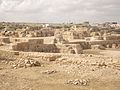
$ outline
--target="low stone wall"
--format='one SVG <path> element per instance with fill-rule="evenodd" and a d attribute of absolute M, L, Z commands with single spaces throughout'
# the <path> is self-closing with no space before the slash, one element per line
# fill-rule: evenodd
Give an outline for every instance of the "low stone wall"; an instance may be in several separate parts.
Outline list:
<path fill-rule="evenodd" d="M 57 48 L 55 44 L 40 44 L 36 46 L 35 46 L 34 50 L 35 49 L 34 51 L 38 52 L 42 52 L 55 53 L 59 53 L 59 49 Z M 32 45 L 31 46 L 32 48 Z"/>
<path fill-rule="evenodd" d="M 101 45 L 114 44 L 120 44 L 120 40 L 102 40 L 98 41 L 94 41 L 88 42 L 92 45 L 97 45 L 97 44 Z"/>
<path fill-rule="evenodd" d="M 120 40 L 120 34 L 119 36 L 113 35 L 109 36 L 104 37 L 104 40 Z"/>
<path fill-rule="evenodd" d="M 29 43 L 31 42 L 23 42 L 21 43 L 16 43 L 18 44 L 11 46 L 14 48 L 12 49 L 16 51 L 20 51 L 33 52 L 49 52 L 58 53 L 59 51 L 55 44 L 38 44 L 33 42 Z"/>
<path fill-rule="evenodd" d="M 107 48 L 117 48 L 120 44 L 120 40 L 110 40 L 102 41 L 104 40 L 100 41 L 93 41 L 88 44 L 93 45 L 101 45 Z"/>
<path fill-rule="evenodd" d="M 58 49 L 59 47 L 60 53 L 76 54 L 80 54 L 84 52 L 83 51 L 82 48 L 80 44 L 60 44 L 56 45 L 57 47 Z"/>
<path fill-rule="evenodd" d="M 79 44 L 82 48 L 83 49 L 90 49 L 91 46 L 89 42 L 85 41 L 77 41 L 73 42 L 69 42 L 69 44 Z"/>
<path fill-rule="evenodd" d="M 12 38 L 11 37 L 10 42 L 15 43 L 28 42 L 36 44 L 36 43 L 43 44 L 44 42 L 44 40 L 40 38 Z"/>
<path fill-rule="evenodd" d="M 69 42 L 69 44 L 80 44 L 83 49 L 90 49 L 92 45 L 99 45 L 103 46 L 107 48 L 112 48 L 113 46 L 113 48 L 117 47 L 115 48 L 119 47 L 120 43 L 120 40 L 96 40 L 94 41 L 81 41 Z"/>
<path fill-rule="evenodd" d="M 12 45 L 12 49 L 16 51 L 28 51 L 29 50 L 29 46 L 28 42 L 20 42 L 22 43 L 18 43 L 14 45 Z"/>

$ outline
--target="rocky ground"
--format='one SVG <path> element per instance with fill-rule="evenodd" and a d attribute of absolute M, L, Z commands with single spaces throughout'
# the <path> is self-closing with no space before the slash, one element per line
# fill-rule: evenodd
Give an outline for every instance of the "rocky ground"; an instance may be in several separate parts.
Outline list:
<path fill-rule="evenodd" d="M 17 59 L 13 60 L 9 60 L 3 59 L 0 60 L 0 90 L 120 90 L 120 58 L 116 56 L 118 56 L 118 54 L 114 55 L 114 58 L 112 55 L 115 53 L 108 55 L 108 52 L 104 53 L 101 54 L 103 55 L 99 55 L 87 54 L 77 55 L 63 56 L 58 58 L 54 61 L 45 61 L 39 58 L 40 57 L 35 58 L 27 57 L 23 59 L 18 56 Z M 115 52 L 118 53 L 119 53 L 119 51 Z"/>

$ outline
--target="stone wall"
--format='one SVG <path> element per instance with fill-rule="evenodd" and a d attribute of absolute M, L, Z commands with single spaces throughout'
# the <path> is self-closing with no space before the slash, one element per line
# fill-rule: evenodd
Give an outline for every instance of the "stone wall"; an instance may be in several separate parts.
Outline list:
<path fill-rule="evenodd" d="M 38 52 L 42 52 L 55 53 L 59 53 L 59 50 L 55 44 L 39 44 L 39 45 L 35 47 L 35 51 Z"/>
<path fill-rule="evenodd" d="M 88 36 L 89 36 L 87 32 L 85 31 L 65 31 L 62 36 L 63 36 L 64 39 L 67 40 L 79 39 L 83 39 Z"/>
<path fill-rule="evenodd" d="M 88 42 L 92 45 L 101 45 L 114 44 L 120 44 L 120 40 L 102 40 L 98 41 L 94 41 Z"/>
<path fill-rule="evenodd" d="M 20 43 L 19 43 L 12 45 L 12 49 L 16 51 L 28 51 L 29 50 L 29 46 L 28 42 L 22 42 Z"/>
<path fill-rule="evenodd" d="M 104 40 L 120 40 L 120 34 L 119 36 L 113 35 L 109 36 L 104 36 Z"/>
<path fill-rule="evenodd" d="M 53 53 L 62 53 L 77 54 L 81 54 L 82 52 L 82 48 L 80 44 L 43 44 L 37 40 L 31 39 L 29 40 L 27 41 L 29 42 L 20 42 L 12 45 L 12 49 L 16 51 L 20 51 L 31 52 L 38 52 Z"/>
<path fill-rule="evenodd" d="M 41 39 L 45 40 L 44 41 L 44 44 L 54 44 L 54 41 L 55 37 L 45 37 Z"/>
<path fill-rule="evenodd" d="M 29 42 L 21 42 L 17 43 L 12 46 L 12 49 L 17 51 L 21 51 L 34 52 L 52 52 L 56 53 L 59 52 L 59 51 L 56 46 L 55 44 L 43 44 L 43 41 L 40 39 L 41 40 L 31 39 L 29 40 L 27 41 Z"/>
<path fill-rule="evenodd" d="M 89 42 L 85 41 L 71 41 L 73 42 L 69 42 L 69 44 L 79 44 L 82 48 L 83 49 L 90 49 L 91 46 Z"/>
<path fill-rule="evenodd" d="M 25 42 L 30 42 L 28 41 L 32 42 L 30 41 L 35 42 L 40 42 L 40 44 L 43 44 L 44 40 L 41 38 L 10 38 L 10 42 L 14 43 Z"/>
<path fill-rule="evenodd" d="M 59 48 L 60 52 L 60 53 L 64 53 L 73 54 L 79 54 L 83 53 L 83 52 L 82 48 L 80 44 L 58 44 L 60 45 L 55 45 Z"/>
<path fill-rule="evenodd" d="M 99 45 L 103 46 L 107 48 L 119 48 L 120 44 L 120 40 L 97 40 L 93 41 L 73 41 L 68 43 L 71 44 L 80 44 L 83 49 L 90 49 L 92 45 Z"/>

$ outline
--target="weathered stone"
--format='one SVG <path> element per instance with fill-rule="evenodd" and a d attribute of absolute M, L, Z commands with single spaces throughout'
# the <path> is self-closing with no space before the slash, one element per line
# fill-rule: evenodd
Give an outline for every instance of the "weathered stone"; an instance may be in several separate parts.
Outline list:
<path fill-rule="evenodd" d="M 30 64 L 25 64 L 25 67 L 32 67 L 32 65 Z"/>
<path fill-rule="evenodd" d="M 79 79 L 81 80 L 78 79 L 74 79 L 76 80 L 68 80 L 66 84 L 77 85 L 81 85 L 85 86 L 88 85 L 89 81 L 84 79 Z"/>
<path fill-rule="evenodd" d="M 46 74 L 50 74 L 57 73 L 57 71 L 53 70 L 47 70 L 41 73 Z"/>

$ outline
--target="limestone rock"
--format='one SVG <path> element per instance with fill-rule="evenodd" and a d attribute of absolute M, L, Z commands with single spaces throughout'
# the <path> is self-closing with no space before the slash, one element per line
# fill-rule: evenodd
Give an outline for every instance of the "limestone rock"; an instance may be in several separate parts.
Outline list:
<path fill-rule="evenodd" d="M 80 79 L 76 79 L 74 80 L 68 80 L 66 84 L 77 85 L 85 86 L 88 85 L 89 81 L 90 80 Z"/>

